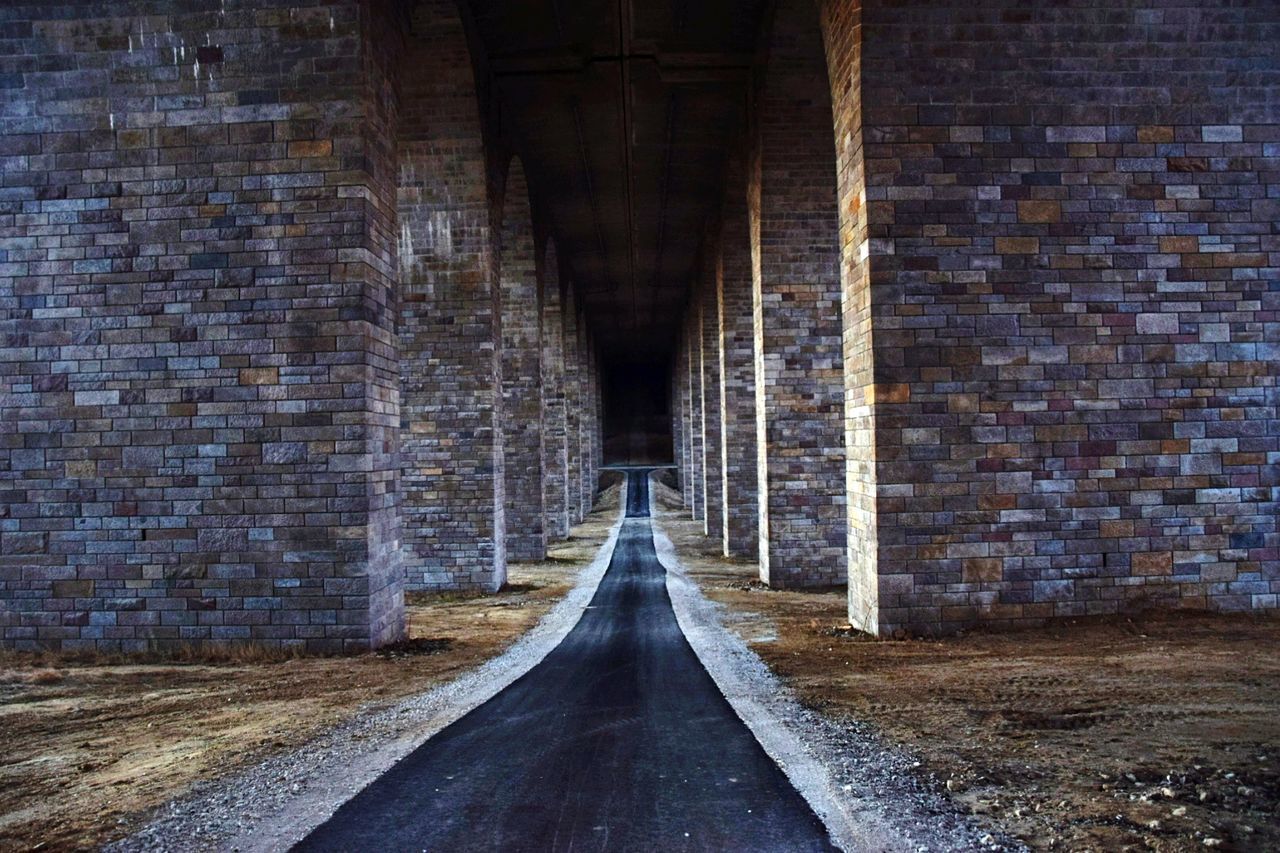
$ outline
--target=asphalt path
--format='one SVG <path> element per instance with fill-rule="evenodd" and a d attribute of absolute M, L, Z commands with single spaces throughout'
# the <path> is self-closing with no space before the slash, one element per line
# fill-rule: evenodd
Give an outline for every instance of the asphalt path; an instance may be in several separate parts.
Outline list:
<path fill-rule="evenodd" d="M 437 734 L 354 797 L 299 844 L 295 850 L 566 851 L 800 851 L 833 849 L 820 821 L 730 708 L 679 629 L 665 586 L 665 571 L 657 559 L 648 517 L 648 472 L 632 471 L 627 474 L 627 514 L 608 569 L 580 622 L 542 662 L 487 702 Z"/>

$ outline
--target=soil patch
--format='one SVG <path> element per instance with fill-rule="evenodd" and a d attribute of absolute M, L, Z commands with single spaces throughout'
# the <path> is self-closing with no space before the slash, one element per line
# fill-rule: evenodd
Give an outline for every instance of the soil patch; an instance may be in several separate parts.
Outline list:
<path fill-rule="evenodd" d="M 960 808 L 986 817 L 1036 850 L 1280 850 L 1280 620 L 1274 616 L 1154 613 L 1142 617 L 1064 621 L 1036 631 L 970 634 L 943 640 L 875 640 L 848 628 L 844 591 L 805 593 L 769 590 L 756 581 L 756 564 L 721 559 L 718 541 L 701 536 L 701 525 L 682 516 L 678 493 L 657 494 L 664 525 L 689 571 L 708 597 L 726 606 L 726 621 L 809 706 L 830 718 L 862 721 L 917 757 L 922 778 L 947 793 Z"/>
<path fill-rule="evenodd" d="M 546 562 L 509 565 L 510 586 L 493 596 L 410 596 L 410 639 L 370 654 L 343 658 L 296 657 L 266 649 L 193 650 L 148 659 L 77 655 L 0 653 L 0 850 L 96 848 L 145 824 L 149 810 L 188 790 L 197 781 L 219 777 L 272 755 L 297 748 L 329 728 L 360 713 L 375 710 L 459 676 L 500 653 L 538 622 L 571 588 L 576 577 L 606 539 L 618 511 L 618 490 L 614 487 L 567 540 L 553 546 Z"/>

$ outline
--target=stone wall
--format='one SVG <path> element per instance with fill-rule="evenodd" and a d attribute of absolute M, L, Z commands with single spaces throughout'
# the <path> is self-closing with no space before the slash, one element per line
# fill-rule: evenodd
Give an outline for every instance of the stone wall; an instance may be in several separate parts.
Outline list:
<path fill-rule="evenodd" d="M 721 399 L 719 330 L 719 309 L 716 282 L 716 246 L 714 233 L 709 233 L 704 243 L 701 275 L 695 285 L 697 292 L 697 330 L 700 365 L 700 396 L 703 454 L 704 533 L 719 540 L 723 537 L 724 515 L 724 493 L 721 421 L 720 407 Z"/>
<path fill-rule="evenodd" d="M 400 312 L 398 330 L 402 377 L 402 479 L 403 549 L 407 583 L 411 589 L 497 589 L 506 581 L 504 485 L 501 431 L 501 316 L 483 123 L 466 38 L 453 0 L 434 0 L 418 4 L 410 25 L 404 66 L 414 72 L 402 74 L 399 140 L 399 252 Z"/>
<path fill-rule="evenodd" d="M 821 32 L 812 0 L 787 0 L 777 6 L 754 100 L 748 191 L 753 257 L 753 339 L 755 351 L 759 513 L 759 559 L 762 579 L 775 586 L 821 586 L 843 583 L 846 576 L 845 468 L 838 233 L 835 166 L 831 132 L 831 110 Z"/>
<path fill-rule="evenodd" d="M 527 184 L 521 162 L 515 157 L 508 168 L 503 196 L 500 259 L 502 321 L 502 426 L 506 487 L 507 553 L 510 560 L 543 560 L 546 549 L 546 524 L 543 487 L 543 396 L 541 354 L 541 312 L 532 217 Z"/>
<path fill-rule="evenodd" d="M 563 334 L 560 270 L 554 242 L 548 239 L 539 273 L 539 287 L 542 318 L 541 360 L 543 408 L 543 447 L 542 478 L 546 533 L 547 539 L 556 540 L 567 538 L 570 525 L 567 492 L 568 450 L 566 433 L 565 344 Z"/>
<path fill-rule="evenodd" d="M 721 442 L 726 509 L 723 547 L 725 555 L 752 558 L 757 554 L 758 538 L 755 402 L 752 319 L 752 277 L 750 235 L 747 218 L 745 165 L 741 156 L 732 157 L 728 168 L 717 255 L 718 346 L 721 369 Z"/>
<path fill-rule="evenodd" d="M 962 17 L 944 3 L 863 2 L 860 53 L 852 19 L 826 14 L 834 91 L 844 91 L 860 66 L 861 97 L 838 98 L 837 127 L 855 135 L 861 107 L 873 330 L 879 629 L 950 630 L 975 622 L 1010 624 L 1157 604 L 1232 609 L 1275 607 L 1280 580 L 1276 482 L 1280 251 L 1277 241 L 1280 74 L 1273 57 L 1280 34 L 1280 10 L 1271 2 L 1152 4 L 1026 4 L 988 0 L 968 4 Z M 845 214 L 846 277 L 860 241 L 858 217 Z M 843 194 L 852 198 L 858 174 L 842 162 Z"/>
<path fill-rule="evenodd" d="M 0 11 L 0 173 L 0 627 L 5 645 L 134 650 L 204 641 L 252 641 L 334 652 L 377 644 L 403 633 L 395 512 L 396 387 L 389 147 L 379 130 L 395 123 L 388 56 L 370 52 L 374 8 L 353 2 L 266 2 L 233 11 L 192 11 L 189 4 L 151 0 L 121 9 L 109 4 L 6 4 Z"/>

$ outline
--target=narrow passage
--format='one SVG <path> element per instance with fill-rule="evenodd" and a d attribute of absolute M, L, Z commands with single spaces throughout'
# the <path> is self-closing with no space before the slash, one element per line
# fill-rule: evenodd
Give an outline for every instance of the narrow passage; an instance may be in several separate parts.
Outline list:
<path fill-rule="evenodd" d="M 341 808 L 295 848 L 300 850 L 565 851 L 625 850 L 788 851 L 833 849 L 820 821 L 732 710 L 693 652 L 678 626 L 665 586 L 665 571 L 655 555 L 648 505 L 648 471 L 630 471 L 627 482 L 627 515 L 607 572 L 580 622 L 548 657 L 505 690 L 422 745 Z"/>

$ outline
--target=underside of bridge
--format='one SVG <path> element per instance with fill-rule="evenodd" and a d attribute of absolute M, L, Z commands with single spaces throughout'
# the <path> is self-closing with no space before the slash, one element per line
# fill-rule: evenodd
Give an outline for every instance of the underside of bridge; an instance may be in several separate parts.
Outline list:
<path fill-rule="evenodd" d="M 405 590 L 500 588 L 508 561 L 537 560 L 590 509 L 605 464 L 673 464 L 687 508 L 730 555 L 758 561 L 762 580 L 780 588 L 848 586 L 851 624 L 872 633 L 1010 626 L 1153 605 L 1237 610 L 1275 608 L 1280 588 L 1280 9 L 1272 0 L 1061 2 L 901 0 L 262 0 L 54 1 L 0 6 L 0 630 L 4 646 L 142 650 L 169 644 L 247 642 L 345 652 L 401 638 Z"/>

